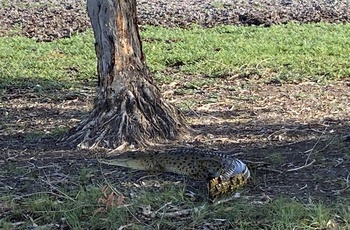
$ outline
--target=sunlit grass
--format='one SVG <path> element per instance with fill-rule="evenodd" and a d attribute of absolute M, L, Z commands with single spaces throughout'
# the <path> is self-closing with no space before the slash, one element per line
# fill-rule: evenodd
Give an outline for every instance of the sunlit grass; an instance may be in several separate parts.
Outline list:
<path fill-rule="evenodd" d="M 346 78 L 350 76 L 350 63 L 348 57 L 350 50 L 350 41 L 348 37 L 350 30 L 350 24 L 291 24 L 268 27 L 247 27 L 223 26 L 207 29 L 196 27 L 189 29 L 171 29 L 159 27 L 147 26 L 142 27 L 141 31 L 148 67 L 155 73 L 157 81 L 167 81 L 172 80 L 160 72 L 168 68 L 187 74 L 201 74 L 211 77 L 239 76 L 260 78 L 264 81 L 299 81 L 310 80 L 320 82 L 329 80 Z M 96 59 L 92 31 L 75 35 L 71 38 L 60 39 L 52 42 L 37 42 L 31 39 L 17 36 L 0 38 L 0 85 L 4 86 L 8 85 L 20 87 L 38 88 L 42 87 L 55 89 L 75 87 L 84 84 L 94 85 L 96 81 Z"/>
<path fill-rule="evenodd" d="M 216 27 L 211 29 L 193 28 L 189 30 L 146 27 L 143 32 L 144 37 L 149 41 L 145 46 L 145 51 L 148 56 L 148 63 L 152 70 L 160 71 L 167 67 L 176 66 L 183 72 L 193 74 L 202 74 L 210 76 L 241 75 L 245 76 L 254 75 L 265 78 L 276 78 L 282 81 L 301 81 L 307 79 L 317 81 L 321 81 L 329 79 L 341 79 L 350 75 L 350 65 L 347 54 L 350 50 L 350 42 L 348 38 L 350 31 L 350 25 L 318 24 L 289 24 L 280 26 L 264 27 L 238 27 L 228 26 Z"/>
<path fill-rule="evenodd" d="M 58 89 L 63 87 L 68 88 L 86 82 L 96 81 L 96 59 L 94 51 L 92 48 L 93 41 L 91 32 L 75 36 L 69 39 L 61 39 L 48 43 L 43 42 L 39 43 L 31 39 L 20 37 L 4 37 L 0 38 L 0 51 L 1 85 L 12 85 L 18 87 L 30 87 L 35 90 L 48 87 Z"/>

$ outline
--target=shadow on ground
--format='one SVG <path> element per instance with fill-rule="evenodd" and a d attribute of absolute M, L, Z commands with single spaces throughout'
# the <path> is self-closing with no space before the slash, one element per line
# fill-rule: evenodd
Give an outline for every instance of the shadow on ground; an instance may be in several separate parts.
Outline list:
<path fill-rule="evenodd" d="M 183 111 L 189 120 L 196 120 L 192 126 L 197 133 L 190 138 L 171 144 L 166 148 L 176 148 L 180 146 L 187 146 L 223 150 L 228 151 L 241 159 L 256 162 L 266 162 L 265 166 L 253 170 L 253 177 L 248 186 L 243 189 L 242 193 L 259 196 L 265 195 L 271 198 L 282 195 L 306 200 L 310 197 L 326 201 L 339 197 L 349 197 L 350 157 L 350 143 L 343 138 L 349 134 L 350 124 L 348 119 L 326 119 L 321 123 L 313 122 L 301 124 L 297 122 L 282 122 L 260 123 L 252 111 L 247 110 L 217 111 Z M 186 183 L 188 187 L 199 188 L 198 182 L 188 180 L 182 177 L 169 174 L 161 175 L 150 175 L 145 172 L 136 171 L 108 166 L 98 165 L 97 158 L 107 156 L 105 151 L 89 151 L 75 150 L 68 146 L 56 144 L 58 137 L 67 130 L 67 126 L 71 127 L 77 124 L 80 119 L 86 115 L 90 104 L 85 97 L 51 101 L 49 97 L 29 99 L 24 96 L 8 100 L 0 110 L 2 116 L 0 136 L 0 147 L 3 151 L 0 160 L 0 166 L 3 170 L 0 175 L 0 193 L 10 193 L 21 195 L 50 190 L 63 185 L 69 190 L 73 190 L 82 185 L 97 184 L 101 186 L 105 180 L 114 181 L 119 184 L 121 191 L 128 195 L 130 188 L 125 184 L 143 184 L 148 181 L 160 183 L 181 181 Z M 251 117 L 250 122 L 241 118 Z"/>

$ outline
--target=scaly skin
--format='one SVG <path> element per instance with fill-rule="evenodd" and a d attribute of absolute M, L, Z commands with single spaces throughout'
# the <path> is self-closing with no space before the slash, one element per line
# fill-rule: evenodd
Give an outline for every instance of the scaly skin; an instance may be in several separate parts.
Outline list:
<path fill-rule="evenodd" d="M 225 179 L 221 176 L 211 179 L 208 184 L 208 190 L 209 196 L 211 200 L 214 200 L 221 195 L 231 192 L 246 184 L 249 177 L 243 173 L 239 173 L 227 179 Z"/>
<path fill-rule="evenodd" d="M 205 151 L 192 148 L 190 149 L 176 149 L 165 152 L 141 153 L 128 153 L 120 155 L 113 159 L 109 160 L 100 160 L 100 163 L 130 168 L 140 170 L 158 172 L 169 172 L 188 176 L 195 179 L 202 179 L 209 180 L 209 195 L 211 199 L 215 199 L 218 196 L 232 191 L 245 184 L 250 176 L 249 170 L 245 164 L 239 160 L 233 157 L 217 151 Z"/>

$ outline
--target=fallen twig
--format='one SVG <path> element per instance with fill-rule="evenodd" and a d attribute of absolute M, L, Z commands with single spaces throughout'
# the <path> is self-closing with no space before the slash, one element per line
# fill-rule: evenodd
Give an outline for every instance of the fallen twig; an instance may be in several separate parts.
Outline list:
<path fill-rule="evenodd" d="M 59 197 L 66 198 L 64 199 L 70 200 L 75 203 L 78 202 L 73 198 L 71 197 L 67 194 L 63 192 L 57 187 L 52 184 L 49 180 L 49 179 L 44 171 L 45 175 L 46 179 L 47 177 L 47 181 L 43 179 L 41 179 L 41 181 L 48 185 L 53 191 L 51 191 L 51 194 L 55 195 Z M 58 194 L 54 192 L 55 191 L 59 192 L 58 193 Z"/>
<path fill-rule="evenodd" d="M 325 133 L 327 129 L 327 126 L 322 134 L 321 134 L 312 148 L 304 152 L 304 153 L 308 153 L 306 161 L 305 160 L 305 165 L 308 165 L 308 162 L 312 153 L 320 141 L 322 137 Z"/>
<path fill-rule="evenodd" d="M 159 217 L 176 217 L 181 216 L 188 215 L 192 213 L 197 213 L 204 209 L 205 207 L 205 205 L 201 205 L 203 206 L 196 207 L 194 208 L 181 210 L 167 213 L 162 213 L 161 216 L 158 212 L 157 215 Z"/>
<path fill-rule="evenodd" d="M 128 225 L 123 225 L 118 228 L 118 230 L 120 230 L 131 227 L 134 225 L 132 224 L 126 224 Z"/>
<path fill-rule="evenodd" d="M 157 210 L 154 212 L 157 214 L 163 209 L 167 206 L 171 204 L 172 204 L 171 200 L 170 202 L 168 202 L 161 207 Z"/>
<path fill-rule="evenodd" d="M 285 171 L 290 172 L 300 170 L 307 167 L 311 166 L 312 164 L 316 162 L 315 158 L 314 160 L 313 160 L 309 163 L 299 167 L 287 170 Z"/>
<path fill-rule="evenodd" d="M 235 194 L 235 195 L 228 197 L 230 198 L 223 199 L 216 201 L 213 205 L 215 206 L 225 203 L 229 202 L 233 200 L 235 200 L 239 198 L 240 198 L 240 194 L 238 193 Z"/>
<path fill-rule="evenodd" d="M 319 137 L 316 142 L 311 149 L 305 151 L 304 153 L 308 153 L 307 155 L 307 159 L 305 160 L 305 164 L 303 166 L 292 169 L 286 170 L 288 172 L 296 171 L 310 166 L 317 161 L 314 159 L 309 163 L 308 164 L 311 155 L 320 141 L 322 137 L 325 133 L 327 129 L 327 126 L 324 131 L 323 131 Z M 325 149 L 331 144 L 333 140 L 325 146 L 321 151 Z"/>

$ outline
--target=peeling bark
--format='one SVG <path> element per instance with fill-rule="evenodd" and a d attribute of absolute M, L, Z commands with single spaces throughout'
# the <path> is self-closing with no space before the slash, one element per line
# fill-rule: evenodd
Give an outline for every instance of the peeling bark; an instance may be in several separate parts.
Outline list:
<path fill-rule="evenodd" d="M 137 23 L 136 6 L 136 0 L 87 0 L 88 12 L 94 32 L 95 40 L 95 48 L 98 59 L 97 67 L 98 71 L 98 93 L 94 108 L 87 119 L 81 121 L 77 127 L 72 129 L 62 140 L 66 143 L 74 144 L 81 148 L 94 148 L 98 147 L 113 148 L 128 145 L 140 147 L 166 140 L 177 138 L 179 134 L 185 131 L 186 127 L 184 119 L 179 110 L 164 100 L 159 90 L 154 84 L 151 75 L 146 67 Z"/>

